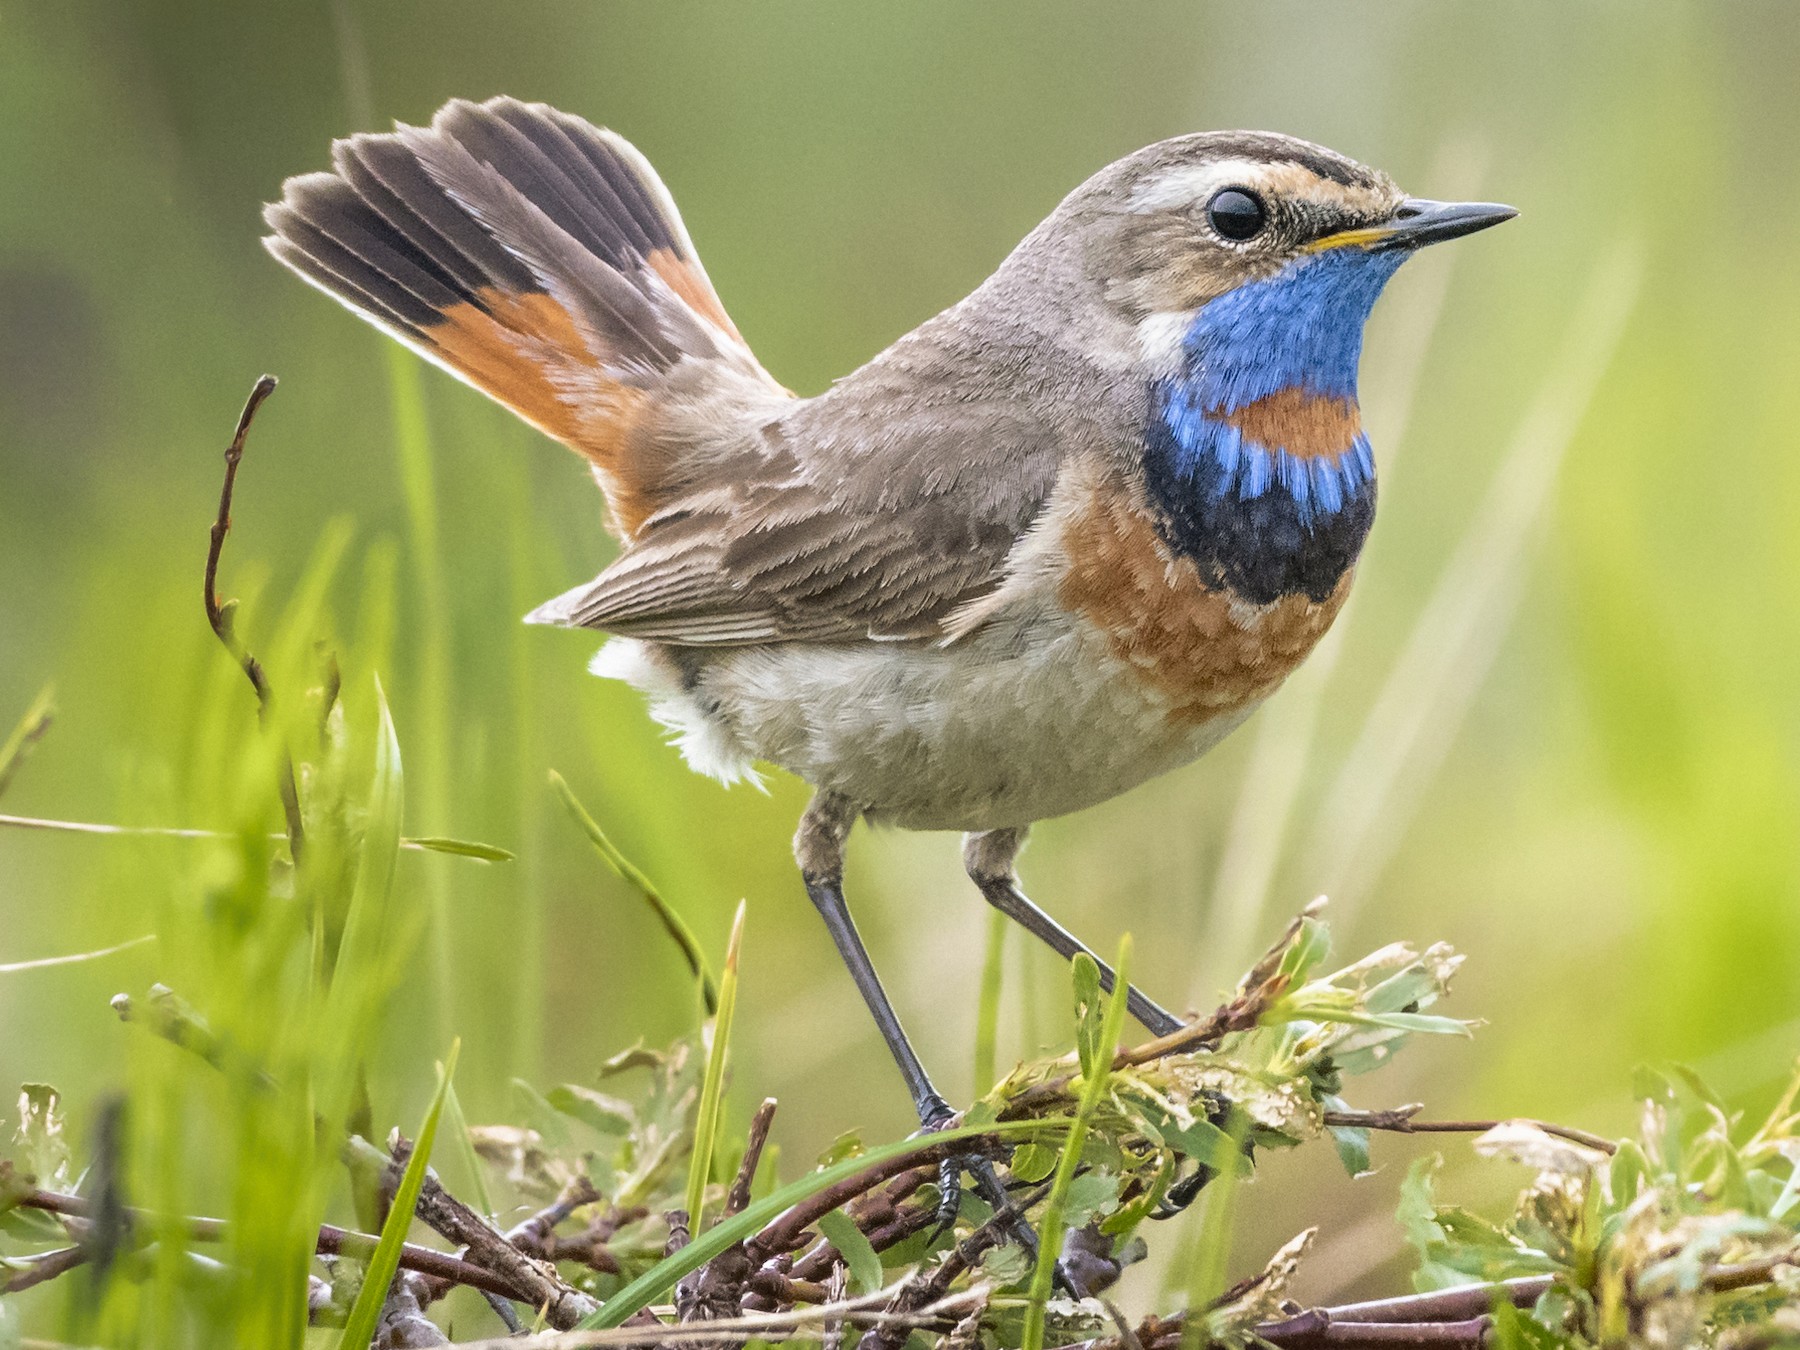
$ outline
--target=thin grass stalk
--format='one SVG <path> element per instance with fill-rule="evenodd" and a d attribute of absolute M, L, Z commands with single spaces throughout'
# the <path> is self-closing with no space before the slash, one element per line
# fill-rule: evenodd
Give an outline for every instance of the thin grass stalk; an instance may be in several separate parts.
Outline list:
<path fill-rule="evenodd" d="M 707 1014 L 716 1013 L 719 1002 L 718 987 L 697 938 L 680 914 L 670 906 L 646 875 L 619 851 L 557 770 L 551 770 L 549 776 L 551 786 L 610 870 L 639 893 L 673 941 L 677 944 L 690 970 L 700 983 Z"/>
<path fill-rule="evenodd" d="M 1106 1092 L 1123 1028 L 1129 988 L 1130 934 L 1121 937 L 1114 964 L 1115 982 L 1103 1018 L 1098 1047 L 1082 1085 L 1076 1113 L 1067 1136 L 1039 1224 L 1039 1250 L 1029 1292 L 1021 1344 L 1023 1350 L 1043 1350 L 1046 1312 L 1065 1231 L 1068 1195 L 1078 1168 L 1089 1125 Z M 1084 954 L 1078 954 L 1075 962 L 1092 961 Z"/>
<path fill-rule="evenodd" d="M 690 1232 L 701 1232 L 705 1193 L 716 1147 L 738 983 L 738 969 L 747 904 L 740 901 L 732 926 L 718 992 L 717 1008 L 712 1020 L 712 1034 L 696 1119 L 686 1192 Z"/>
<path fill-rule="evenodd" d="M 43 688 L 0 748 L 0 795 L 4 795 L 20 767 L 37 741 L 46 735 L 54 715 L 54 687 L 48 685 Z"/>

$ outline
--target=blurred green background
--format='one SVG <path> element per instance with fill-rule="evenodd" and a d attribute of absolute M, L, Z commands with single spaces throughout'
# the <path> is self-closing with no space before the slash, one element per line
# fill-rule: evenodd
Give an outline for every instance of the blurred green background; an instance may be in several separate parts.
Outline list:
<path fill-rule="evenodd" d="M 665 175 L 730 312 L 776 377 L 812 393 L 975 285 L 1066 190 L 1106 162 L 1159 138 L 1211 126 L 1280 128 L 1382 166 L 1418 195 L 1494 197 L 1522 208 L 1517 224 L 1420 259 L 1398 276 L 1369 330 L 1363 396 L 1379 459 L 1397 462 L 1341 641 L 1211 758 L 1096 811 L 1040 827 L 1023 869 L 1032 894 L 1102 951 L 1134 932 L 1141 982 L 1177 1007 L 1210 1001 L 1301 903 L 1332 891 L 1342 957 L 1391 940 L 1451 941 L 1472 956 L 1449 1011 L 1486 1020 L 1473 1043 L 1422 1044 L 1359 1093 L 1367 1107 L 1424 1099 L 1435 1116 L 1542 1115 L 1608 1131 L 1627 1126 L 1635 1061 L 1687 1059 L 1746 1107 L 1767 1099 L 1800 1039 L 1800 124 L 1800 10 L 1787 3 L 1703 4 L 689 4 L 0 0 L 0 723 L 54 679 L 61 718 L 3 805 L 29 816 L 206 827 L 194 735 L 218 698 L 247 700 L 201 618 L 200 573 L 230 423 L 258 372 L 282 377 L 249 452 L 224 576 L 251 644 L 265 643 L 332 521 L 349 531 L 322 636 L 382 673 L 408 757 L 408 832 L 492 840 L 521 855 L 502 867 L 407 855 L 401 880 L 442 915 L 384 1032 L 397 1074 L 377 1089 L 377 1119 L 413 1118 L 450 1031 L 464 1037 L 460 1094 L 474 1120 L 512 1113 L 511 1080 L 586 1080 L 603 1055 L 687 1028 L 693 1003 L 677 957 L 636 898 L 601 868 L 544 786 L 556 767 L 717 952 L 738 899 L 750 901 L 733 1108 L 775 1094 L 789 1159 L 807 1159 L 843 1130 L 904 1133 L 908 1102 L 793 874 L 786 845 L 805 793 L 788 778 L 728 792 L 687 772 L 629 692 L 585 675 L 594 637 L 520 627 L 526 609 L 593 574 L 610 554 L 595 494 L 576 460 L 301 286 L 260 250 L 258 208 L 289 174 L 325 166 L 330 138 L 500 92 L 547 101 L 627 134 Z M 967 1099 L 986 916 L 948 836 L 857 835 L 850 895 L 903 1016 L 950 1096 Z M 92 948 L 146 932 L 152 907 L 133 885 L 184 848 L 0 829 L 0 963 Z M 162 974 L 154 947 L 88 965 L 0 976 L 0 1084 L 47 1078 L 70 1094 L 77 1130 L 134 1051 L 105 1002 Z M 1326 1226 L 1306 1295 L 1394 1287 L 1393 1179 L 1425 1141 L 1383 1139 L 1376 1178 L 1346 1182 L 1329 1156 L 1273 1159 L 1251 1195 L 1238 1239 L 1247 1262 L 1310 1222 Z M 1066 975 L 1018 937 L 1007 943 L 1003 1062 L 1065 1034 Z M 395 422 L 408 387 L 422 389 L 427 434 L 406 477 Z M 1639 281 L 1619 342 L 1565 340 L 1620 315 Z M 392 633 L 358 619 L 393 577 Z"/>

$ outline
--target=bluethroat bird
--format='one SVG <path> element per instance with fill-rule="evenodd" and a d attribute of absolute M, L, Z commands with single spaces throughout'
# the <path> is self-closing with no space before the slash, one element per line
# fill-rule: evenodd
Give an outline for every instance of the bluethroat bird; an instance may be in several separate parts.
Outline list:
<path fill-rule="evenodd" d="M 1225 132 L 1178 136 L 1124 157 L 1076 188 L 974 292 L 814 398 L 796 397 L 762 367 L 721 304 L 665 186 L 641 153 L 617 135 L 540 104 L 450 102 L 430 125 L 336 142 L 333 172 L 294 177 L 266 213 L 273 256 L 353 311 L 588 459 L 623 548 L 597 579 L 541 606 L 528 621 L 609 632 L 592 670 L 638 686 L 693 768 L 730 782 L 766 761 L 814 785 L 793 846 L 804 882 L 930 1129 L 952 1118 L 904 1033 L 849 914 L 841 884 L 845 840 L 859 817 L 911 829 L 965 831 L 965 868 L 985 899 L 1067 959 L 1087 949 L 1021 891 L 1013 866 L 1031 823 L 1091 806 L 1201 755 L 1237 726 L 1298 666 L 1343 606 L 1375 506 L 1374 459 L 1360 422 L 1356 383 L 1364 323 L 1384 285 L 1413 250 L 1510 219 L 1509 206 L 1410 199 L 1385 175 L 1321 147 L 1275 133 Z M 1177 1031 L 1178 1018 L 1133 989 L 1129 1009 L 1153 1034 Z M 993 1199 L 992 1169 L 974 1175 Z"/>

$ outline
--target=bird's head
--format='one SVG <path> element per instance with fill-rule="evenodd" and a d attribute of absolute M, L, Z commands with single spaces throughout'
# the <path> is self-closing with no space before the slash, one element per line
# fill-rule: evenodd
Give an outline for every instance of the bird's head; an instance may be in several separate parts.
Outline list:
<path fill-rule="evenodd" d="M 1144 436 L 1146 477 L 1171 545 L 1258 600 L 1300 589 L 1316 597 L 1334 585 L 1360 546 L 1373 507 L 1373 459 L 1361 427 L 1356 392 L 1363 327 L 1382 289 L 1401 263 L 1420 247 L 1483 229 L 1514 216 L 1513 208 L 1489 203 L 1449 203 L 1409 198 L 1385 175 L 1319 146 L 1270 133 L 1220 132 L 1166 140 L 1115 163 L 1073 193 L 1040 232 L 1044 253 L 1102 315 L 1115 362 L 1143 374 L 1150 395 Z M 1242 536 L 1242 566 L 1212 557 L 1227 539 Z"/>
<path fill-rule="evenodd" d="M 1449 203 L 1409 198 L 1386 175 L 1323 147 L 1275 133 L 1212 132 L 1166 140 L 1115 163 L 1078 189 L 1059 211 L 1083 242 L 1081 264 L 1113 310 L 1136 325 L 1142 357 L 1171 371 L 1199 346 L 1219 372 L 1217 393 L 1226 410 L 1273 391 L 1281 380 L 1330 394 L 1353 394 L 1361 329 L 1387 279 L 1419 247 L 1483 229 L 1515 215 L 1513 208 L 1489 203 Z"/>

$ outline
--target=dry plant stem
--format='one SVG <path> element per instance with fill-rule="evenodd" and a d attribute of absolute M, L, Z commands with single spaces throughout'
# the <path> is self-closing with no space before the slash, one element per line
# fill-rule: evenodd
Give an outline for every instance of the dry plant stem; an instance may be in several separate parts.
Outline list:
<path fill-rule="evenodd" d="M 979 1262 L 986 1251 L 1002 1244 L 1010 1233 L 1013 1221 L 1049 1194 L 1050 1186 L 1046 1183 L 1011 1201 L 956 1244 L 928 1275 L 922 1268 L 903 1283 L 888 1304 L 888 1313 L 907 1314 L 937 1303 L 948 1295 L 951 1283 Z M 905 1329 L 896 1323 L 870 1329 L 859 1343 L 858 1350 L 897 1350 L 906 1340 Z"/>
<path fill-rule="evenodd" d="M 523 1301 L 539 1309 L 549 1324 L 560 1329 L 570 1329 L 599 1306 L 594 1299 L 564 1282 L 550 1263 L 538 1261 L 516 1248 L 471 1208 L 445 1191 L 434 1174 L 428 1170 L 415 1207 L 419 1218 L 444 1237 L 466 1247 L 466 1259 L 501 1276 Z M 395 1184 L 412 1150 L 411 1142 L 397 1135 L 391 1158 L 384 1158 L 386 1184 Z M 364 1141 L 352 1138 L 349 1147 L 353 1154 L 376 1151 Z"/>
<path fill-rule="evenodd" d="M 834 1322 L 857 1327 L 890 1325 L 949 1333 L 967 1315 L 984 1307 L 990 1292 L 985 1286 L 963 1291 L 910 1314 L 892 1314 L 884 1309 L 895 1291 L 891 1287 L 872 1294 L 788 1312 L 745 1316 L 676 1325 L 649 1323 L 597 1331 L 541 1336 L 524 1341 L 498 1340 L 458 1343 L 460 1350 L 574 1350 L 581 1347 L 687 1344 L 740 1344 L 747 1339 L 770 1341 L 795 1338 L 820 1339 L 822 1330 Z"/>
<path fill-rule="evenodd" d="M 737 1173 L 728 1191 L 722 1217 L 730 1217 L 742 1212 L 749 1204 L 753 1183 L 772 1124 L 777 1105 L 776 1099 L 771 1097 L 763 1100 L 753 1117 L 749 1127 L 744 1155 Z"/>
<path fill-rule="evenodd" d="M 1328 1126 L 1356 1127 L 1407 1134 L 1438 1133 L 1485 1133 L 1504 1124 L 1521 1124 L 1609 1155 L 1616 1153 L 1617 1142 L 1578 1128 L 1529 1118 L 1509 1118 L 1505 1120 L 1473 1120 L 1421 1121 L 1413 1118 L 1422 1107 L 1416 1104 L 1385 1111 L 1345 1111 L 1324 1113 L 1324 1123 Z"/>
<path fill-rule="evenodd" d="M 488 1291 L 522 1302 L 530 1302 L 529 1296 L 495 1273 L 450 1254 L 408 1243 L 401 1249 L 400 1268 Z M 215 1218 L 192 1216 L 164 1219 L 143 1210 L 131 1209 L 126 1214 L 133 1227 L 178 1226 L 189 1241 L 223 1241 L 227 1235 L 227 1223 Z M 318 1255 L 344 1255 L 366 1258 L 376 1250 L 377 1236 L 322 1223 L 314 1249 Z M 86 1218 L 91 1210 L 87 1198 L 34 1188 L 19 1192 L 17 1204 L 67 1217 Z"/>
<path fill-rule="evenodd" d="M 979 1145 L 979 1140 L 964 1139 L 950 1143 L 935 1145 L 896 1159 L 891 1159 L 845 1179 L 785 1211 L 745 1244 L 746 1251 L 757 1266 L 777 1254 L 793 1250 L 801 1244 L 806 1230 L 825 1215 L 898 1175 L 928 1163 L 933 1165 L 952 1152 L 968 1152 Z"/>
<path fill-rule="evenodd" d="M 225 453 L 225 470 L 217 512 L 212 526 L 204 576 L 204 606 L 211 629 L 244 672 L 257 696 L 260 717 L 266 724 L 273 694 L 261 664 L 237 636 L 234 623 L 235 601 L 220 602 L 217 592 L 217 577 L 223 547 L 230 528 L 235 483 L 250 427 L 259 408 L 277 386 L 275 377 L 265 374 L 254 384 L 238 420 L 234 435 Z M 298 863 L 304 847 L 304 832 L 291 756 L 283 755 L 279 784 L 291 859 Z"/>
<path fill-rule="evenodd" d="M 1173 1055 L 1216 1046 L 1227 1034 L 1252 1030 L 1275 1000 L 1287 990 L 1287 981 L 1278 977 L 1281 961 L 1307 919 L 1314 917 L 1323 908 L 1323 900 L 1316 900 L 1291 922 L 1280 938 L 1271 945 L 1244 979 L 1233 999 L 1172 1033 L 1118 1051 L 1112 1065 L 1114 1072 Z M 1033 1086 L 1015 1096 L 998 1115 L 1001 1120 L 1018 1119 L 1067 1099 L 1077 1078 L 1071 1058 L 1071 1073 Z"/>
<path fill-rule="evenodd" d="M 16 1272 L 0 1285 L 0 1294 L 14 1294 L 67 1273 L 85 1263 L 88 1258 L 88 1250 L 82 1246 L 76 1245 L 52 1251 L 34 1259 L 28 1267 Z"/>
<path fill-rule="evenodd" d="M 504 1235 L 505 1239 L 520 1250 L 542 1258 L 549 1258 L 555 1229 L 580 1207 L 599 1202 L 602 1198 L 586 1176 L 579 1176 L 569 1183 L 551 1204 L 508 1230 Z"/>

